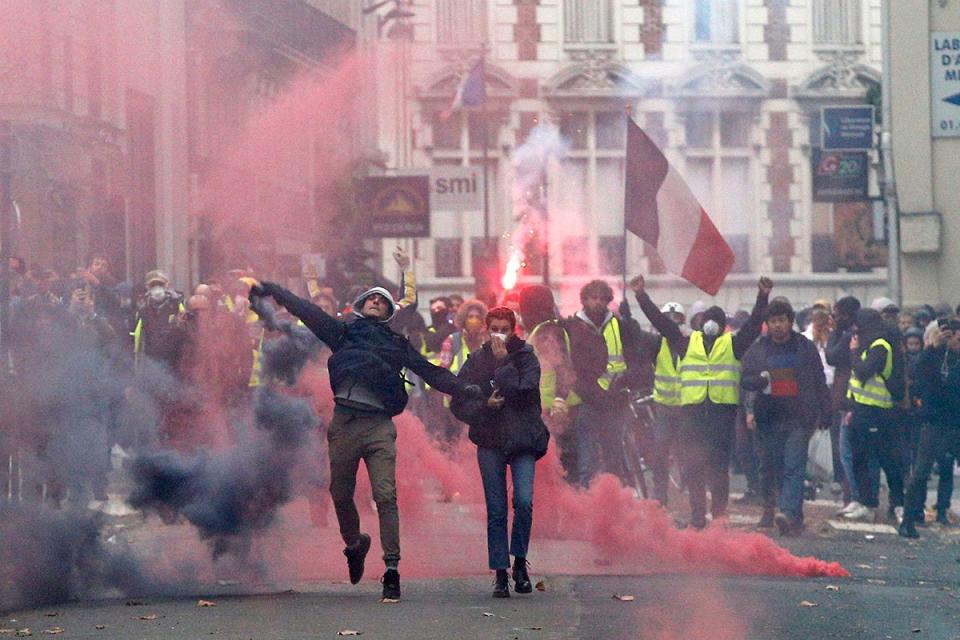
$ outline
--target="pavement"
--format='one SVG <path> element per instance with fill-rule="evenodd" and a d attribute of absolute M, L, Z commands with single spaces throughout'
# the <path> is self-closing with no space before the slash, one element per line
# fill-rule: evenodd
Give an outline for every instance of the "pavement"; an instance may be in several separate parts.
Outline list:
<path fill-rule="evenodd" d="M 422 640 L 455 638 L 552 639 L 685 639 L 736 640 L 778 638 L 911 638 L 960 639 L 960 529 L 927 527 L 918 541 L 902 539 L 883 523 L 839 529 L 832 517 L 837 505 L 830 500 L 807 502 L 807 531 L 799 538 L 778 538 L 778 542 L 796 554 L 840 561 L 853 575 L 849 579 L 673 575 L 577 575 L 532 573 L 534 581 L 543 581 L 543 591 L 499 601 L 491 597 L 491 577 L 487 574 L 444 578 L 404 578 L 402 603 L 381 604 L 375 575 L 353 587 L 342 580 L 312 580 L 261 584 L 254 581 L 200 579 L 175 596 L 92 599 L 8 613 L 0 621 L 0 639 L 28 628 L 33 636 L 57 635 L 64 638 L 157 639 L 164 638 L 301 639 L 350 637 Z M 171 538 L 173 529 L 142 522 L 124 533 L 131 543 L 159 549 L 185 544 L 189 529 L 178 530 L 184 539 Z M 752 530 L 759 508 L 734 505 L 728 527 Z M 553 541 L 548 552 L 554 555 L 575 554 L 581 550 Z"/>

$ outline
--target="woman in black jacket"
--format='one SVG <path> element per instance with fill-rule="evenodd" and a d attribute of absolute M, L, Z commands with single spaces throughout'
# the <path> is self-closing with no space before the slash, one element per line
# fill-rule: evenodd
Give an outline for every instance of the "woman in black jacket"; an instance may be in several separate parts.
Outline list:
<path fill-rule="evenodd" d="M 485 320 L 490 338 L 480 349 L 472 353 L 458 375 L 464 384 L 481 386 L 483 398 L 454 397 L 451 406 L 454 415 L 469 425 L 469 439 L 478 446 L 478 458 L 487 509 L 487 533 L 489 568 L 496 571 L 494 597 L 509 597 L 508 579 L 509 555 L 514 555 L 513 573 L 514 589 L 517 593 L 530 593 L 533 589 L 525 566 L 532 523 L 532 501 L 535 462 L 546 453 L 549 434 L 541 418 L 540 381 L 540 365 L 531 347 L 515 335 L 516 317 L 510 309 L 498 307 L 488 311 Z M 512 535 L 508 551 L 506 465 L 511 469 L 514 491 L 513 499 L 514 517 Z"/>

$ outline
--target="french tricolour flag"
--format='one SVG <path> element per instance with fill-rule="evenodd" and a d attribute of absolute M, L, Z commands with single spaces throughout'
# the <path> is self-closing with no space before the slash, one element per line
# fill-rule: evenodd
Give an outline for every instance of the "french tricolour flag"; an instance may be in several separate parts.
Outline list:
<path fill-rule="evenodd" d="M 660 150 L 640 128 L 628 116 L 625 192 L 625 227 L 655 248 L 669 271 L 682 277 L 710 295 L 715 295 L 734 263 L 734 254 L 679 173 L 671 166 Z"/>
<path fill-rule="evenodd" d="M 485 82 L 485 59 L 481 57 L 474 65 L 462 80 L 449 106 L 442 112 L 441 117 L 446 120 L 456 111 L 463 107 L 474 107 L 481 106 L 485 103 L 487 98 Z"/>

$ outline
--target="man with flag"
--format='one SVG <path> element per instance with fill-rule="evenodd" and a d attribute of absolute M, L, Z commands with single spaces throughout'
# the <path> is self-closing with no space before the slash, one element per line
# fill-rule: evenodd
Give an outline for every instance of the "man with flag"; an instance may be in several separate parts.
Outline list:
<path fill-rule="evenodd" d="M 682 454 L 690 497 L 692 526 L 699 529 L 706 525 L 706 483 L 708 475 L 711 489 L 711 511 L 714 519 L 725 516 L 729 491 L 729 469 L 740 389 L 740 360 L 761 332 L 763 316 L 773 284 L 768 278 L 760 278 L 758 296 L 749 320 L 735 336 L 726 332 L 726 313 L 716 305 L 704 312 L 702 329 L 687 337 L 651 300 L 645 290 L 643 276 L 638 276 L 629 283 L 643 312 L 667 342 L 667 351 L 680 356 L 679 367 Z M 670 272 L 682 277 L 710 295 L 715 295 L 734 263 L 734 254 L 678 172 L 672 167 L 655 143 L 628 117 L 625 189 L 625 228 L 640 237 L 655 249 Z"/>

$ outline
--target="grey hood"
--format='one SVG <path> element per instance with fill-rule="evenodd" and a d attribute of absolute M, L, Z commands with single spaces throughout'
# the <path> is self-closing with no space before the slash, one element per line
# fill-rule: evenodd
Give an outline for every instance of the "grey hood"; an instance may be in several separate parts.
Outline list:
<path fill-rule="evenodd" d="M 355 300 L 352 305 L 354 314 L 358 317 L 363 317 L 361 310 L 366 299 L 372 295 L 379 294 L 386 298 L 390 306 L 390 312 L 387 317 L 379 322 L 386 323 L 393 319 L 397 312 L 397 304 L 389 291 L 382 287 L 377 286 L 369 289 L 360 294 Z"/>

